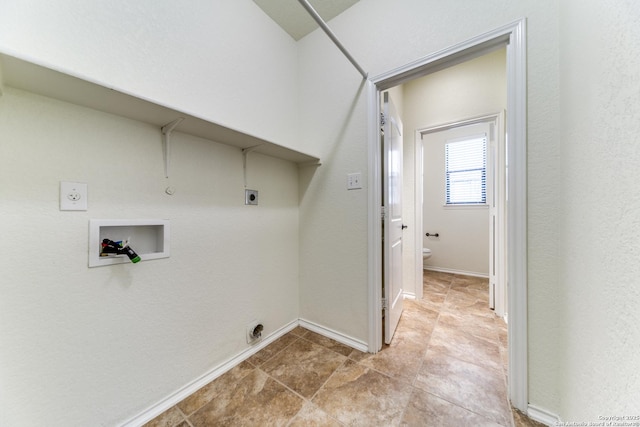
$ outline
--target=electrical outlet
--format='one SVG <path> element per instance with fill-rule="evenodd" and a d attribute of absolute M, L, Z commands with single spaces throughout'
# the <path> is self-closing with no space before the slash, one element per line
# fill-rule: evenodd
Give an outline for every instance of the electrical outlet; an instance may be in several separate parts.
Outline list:
<path fill-rule="evenodd" d="M 88 207 L 88 185 L 85 183 L 68 182 L 60 181 L 60 211 L 86 211 Z"/>
<path fill-rule="evenodd" d="M 256 190 L 252 190 L 246 189 L 245 192 L 245 205 L 258 205 L 258 191 Z"/>

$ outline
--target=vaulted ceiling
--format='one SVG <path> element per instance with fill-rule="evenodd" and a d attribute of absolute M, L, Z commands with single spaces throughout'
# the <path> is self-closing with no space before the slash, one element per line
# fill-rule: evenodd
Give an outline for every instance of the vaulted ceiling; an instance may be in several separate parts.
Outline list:
<path fill-rule="evenodd" d="M 300 4 L 297 0 L 253 0 L 257 5 L 280 26 L 296 41 L 318 28 L 318 26 L 305 9 Z M 310 0 L 309 2 L 322 18 L 327 21 L 335 17 L 359 1 L 360 0 Z"/>

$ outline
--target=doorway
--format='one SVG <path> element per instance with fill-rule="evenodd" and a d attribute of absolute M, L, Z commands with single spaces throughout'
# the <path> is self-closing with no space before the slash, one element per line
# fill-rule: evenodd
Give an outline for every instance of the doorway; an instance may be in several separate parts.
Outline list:
<path fill-rule="evenodd" d="M 416 155 L 415 182 L 416 191 L 415 214 L 418 235 L 422 236 L 416 249 L 416 269 L 424 266 L 418 258 L 424 247 L 434 254 L 425 263 L 424 269 L 442 272 L 483 277 L 489 280 L 489 306 L 497 316 L 506 319 L 507 310 L 506 301 L 506 228 L 505 224 L 506 198 L 506 157 L 504 127 L 504 113 L 495 113 L 416 130 L 415 151 Z M 469 142 L 481 145 L 481 150 L 476 153 L 479 169 L 475 171 L 465 171 L 460 174 L 463 179 L 458 189 L 459 195 L 452 194 L 455 188 L 450 188 L 450 174 L 445 171 L 447 146 Z M 416 283 L 415 299 L 422 299 L 422 271 L 420 271 L 420 284 Z M 474 153 L 465 150 L 462 154 L 466 169 Z M 460 200 L 451 200 L 454 196 Z"/>
<path fill-rule="evenodd" d="M 507 108 L 509 115 L 506 121 L 509 173 L 507 178 L 509 202 L 506 215 L 508 224 L 507 261 L 510 315 L 508 332 L 509 346 L 509 397 L 514 407 L 527 411 L 527 331 L 526 252 L 526 94 L 525 21 L 520 20 L 386 73 L 370 80 L 367 85 L 369 98 L 368 106 L 369 126 L 369 180 L 372 184 L 369 191 L 369 320 L 369 351 L 375 353 L 382 347 L 382 320 L 380 314 L 383 262 L 381 247 L 382 238 L 381 211 L 381 151 L 379 134 L 380 94 L 385 90 L 441 69 L 463 62 L 504 46 L 507 50 Z"/>

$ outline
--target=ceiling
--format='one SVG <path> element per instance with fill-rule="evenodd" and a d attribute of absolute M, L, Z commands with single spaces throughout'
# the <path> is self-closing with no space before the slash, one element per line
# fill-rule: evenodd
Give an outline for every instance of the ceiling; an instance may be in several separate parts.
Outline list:
<path fill-rule="evenodd" d="M 317 24 L 304 8 L 297 0 L 253 0 L 257 5 L 296 41 L 318 28 Z M 322 18 L 326 22 L 335 17 L 359 1 L 360 0 L 309 0 L 309 2 Z"/>

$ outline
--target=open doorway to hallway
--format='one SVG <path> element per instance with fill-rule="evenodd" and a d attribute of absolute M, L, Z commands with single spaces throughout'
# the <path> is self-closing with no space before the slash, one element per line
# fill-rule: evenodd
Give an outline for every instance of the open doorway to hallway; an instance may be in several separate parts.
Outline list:
<path fill-rule="evenodd" d="M 506 172 L 503 113 L 507 106 L 506 63 L 506 48 L 502 46 L 496 50 L 409 81 L 385 91 L 385 96 L 393 99 L 404 126 L 402 172 L 402 216 L 403 228 L 402 273 L 405 298 L 421 299 L 423 295 L 423 269 L 487 278 L 489 282 L 487 301 L 499 317 L 506 315 L 505 237 L 504 216 L 506 203 L 505 180 Z"/>
<path fill-rule="evenodd" d="M 492 255 L 491 208 L 494 203 L 505 204 L 504 175 L 494 177 L 494 172 L 504 168 L 504 138 L 500 141 L 500 133 L 504 133 L 500 122 L 500 112 L 505 111 L 507 102 L 506 67 L 506 48 L 502 47 L 494 51 L 405 83 L 393 89 L 395 93 L 402 91 L 402 112 L 405 125 L 403 211 L 407 213 L 405 223 L 409 226 L 403 258 L 403 272 L 408 296 L 421 297 L 423 248 L 431 249 L 431 256 L 425 262 L 426 267 L 432 270 L 486 277 L 491 274 Z M 447 200 L 447 187 L 445 169 L 445 146 L 448 142 L 468 135 L 485 135 L 487 139 L 485 165 L 484 199 L 464 201 Z M 499 251 L 505 248 L 492 248 Z"/>
<path fill-rule="evenodd" d="M 510 310 L 508 333 L 509 341 L 509 397 L 516 409 L 527 410 L 527 356 L 526 199 L 526 62 L 525 20 L 520 20 L 432 54 L 416 61 L 373 78 L 368 82 L 369 104 L 369 149 L 370 168 L 369 179 L 372 184 L 369 193 L 370 219 L 370 291 L 369 295 L 370 309 L 369 351 L 375 353 L 382 347 L 382 317 L 379 312 L 382 299 L 382 273 L 384 269 L 381 245 L 382 240 L 382 223 L 386 209 L 382 202 L 382 182 L 380 134 L 379 121 L 381 92 L 415 79 L 486 54 L 506 46 L 507 80 L 507 116 L 504 124 L 508 135 L 507 147 L 509 170 L 506 180 L 508 199 L 506 214 L 507 242 L 506 246 L 509 293 L 508 303 Z"/>

